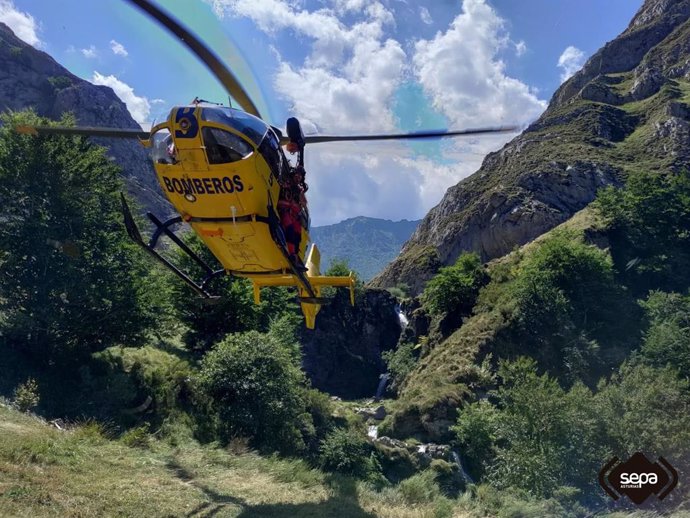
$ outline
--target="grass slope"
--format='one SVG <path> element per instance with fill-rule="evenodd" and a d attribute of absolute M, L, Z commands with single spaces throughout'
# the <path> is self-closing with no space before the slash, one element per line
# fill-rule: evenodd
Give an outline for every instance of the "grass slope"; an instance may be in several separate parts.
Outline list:
<path fill-rule="evenodd" d="M 264 458 L 252 452 L 234 453 L 215 447 L 203 447 L 190 440 L 183 446 L 174 447 L 165 442 L 152 439 L 147 447 L 129 447 L 121 441 L 105 439 L 93 422 L 62 431 L 35 417 L 22 414 L 2 404 L 0 413 L 0 515 L 9 517 L 63 516 L 72 517 L 113 516 L 126 517 L 189 516 L 244 517 L 416 517 L 437 516 L 435 503 L 409 505 L 396 491 L 377 492 L 350 478 L 325 474 L 310 468 L 302 461 Z"/>

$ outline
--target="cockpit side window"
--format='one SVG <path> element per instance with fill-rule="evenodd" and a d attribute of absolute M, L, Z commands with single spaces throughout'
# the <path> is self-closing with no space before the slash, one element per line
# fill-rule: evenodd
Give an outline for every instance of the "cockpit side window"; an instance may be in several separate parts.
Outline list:
<path fill-rule="evenodd" d="M 154 162 L 160 164 L 174 164 L 177 162 L 176 157 L 176 150 L 170 132 L 164 128 L 156 132 L 151 138 L 151 157 Z"/>
<path fill-rule="evenodd" d="M 209 127 L 202 127 L 202 135 L 209 164 L 219 164 L 235 162 L 241 160 L 251 154 L 253 150 L 250 144 L 237 135 L 217 128 Z"/>

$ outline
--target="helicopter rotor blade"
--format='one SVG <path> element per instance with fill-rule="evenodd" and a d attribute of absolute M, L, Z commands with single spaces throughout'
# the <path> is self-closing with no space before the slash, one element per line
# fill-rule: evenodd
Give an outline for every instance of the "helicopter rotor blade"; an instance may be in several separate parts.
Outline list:
<path fill-rule="evenodd" d="M 14 128 L 17 133 L 32 135 L 79 135 L 97 137 L 132 138 L 144 140 L 150 138 L 150 133 L 139 129 L 129 129 L 102 127 L 95 127 L 77 126 L 75 127 L 18 125 Z"/>
<path fill-rule="evenodd" d="M 207 67 L 211 72 L 245 111 L 260 118 L 262 118 L 256 106 L 233 73 L 227 68 L 216 54 L 212 51 L 193 33 L 170 15 L 148 0 L 127 0 L 156 20 L 184 43 Z"/>
<path fill-rule="evenodd" d="M 324 135 L 319 135 L 305 136 L 304 139 L 305 144 L 351 141 L 397 140 L 457 137 L 498 133 L 509 133 L 518 131 L 520 128 L 513 126 L 508 126 L 504 127 L 475 128 L 471 129 L 447 131 L 423 131 L 410 133 L 394 134 L 347 135 L 334 136 Z M 281 144 L 287 143 L 290 139 L 282 138 Z"/>

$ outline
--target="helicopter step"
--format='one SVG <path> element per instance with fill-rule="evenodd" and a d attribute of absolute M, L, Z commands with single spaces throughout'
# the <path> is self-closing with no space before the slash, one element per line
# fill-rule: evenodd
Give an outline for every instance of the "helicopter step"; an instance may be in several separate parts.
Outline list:
<path fill-rule="evenodd" d="M 194 290 L 200 296 L 210 301 L 219 300 L 220 298 L 209 293 L 206 289 L 209 282 L 215 278 L 226 274 L 225 269 L 214 270 L 170 230 L 171 225 L 182 223 L 182 218 L 178 216 L 162 222 L 150 212 L 146 214 L 156 228 L 148 243 L 143 239 L 129 207 L 123 194 L 121 192 L 121 200 L 125 226 L 128 234 L 133 241 L 140 246 Z M 206 275 L 200 283 L 195 282 L 189 275 L 179 269 L 157 251 L 158 240 L 164 234 L 203 269 Z"/>

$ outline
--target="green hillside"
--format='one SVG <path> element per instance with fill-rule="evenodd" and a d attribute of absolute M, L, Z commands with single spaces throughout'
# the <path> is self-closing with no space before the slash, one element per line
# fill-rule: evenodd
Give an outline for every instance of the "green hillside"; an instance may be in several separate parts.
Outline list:
<path fill-rule="evenodd" d="M 420 221 L 401 220 L 397 222 L 360 216 L 348 219 L 336 224 L 311 228 L 310 238 L 317 244 L 321 252 L 323 265 L 327 266 L 333 261 L 344 261 L 366 281 L 372 278 L 397 256 L 403 245 L 410 238 Z"/>
<path fill-rule="evenodd" d="M 34 416 L 23 414 L 0 402 L 0 508 L 4 517 L 37 517 L 50 516 L 73 517 L 111 516 L 126 517 L 267 517 L 418 518 L 437 517 L 478 518 L 492 515 L 496 512 L 521 512 L 520 516 L 544 516 L 558 508 L 557 501 L 547 505 L 518 499 L 479 487 L 455 502 L 441 497 L 423 481 L 382 490 L 348 477 L 328 474 L 312 468 L 302 461 L 262 457 L 239 442 L 225 449 L 214 446 L 202 446 L 191 440 L 161 440 L 149 435 L 132 433 L 115 440 L 104 426 L 92 422 L 58 427 Z M 623 518 L 628 514 L 617 514 L 610 517 Z"/>
<path fill-rule="evenodd" d="M 603 458 L 629 458 L 636 450 L 667 457 L 685 474 L 690 468 L 689 414 L 690 392 L 687 376 L 690 371 L 690 175 L 683 175 L 632 174 L 625 188 L 602 190 L 594 204 L 561 226 L 502 259 L 483 265 L 475 255 L 463 255 L 454 267 L 444 268 L 427 285 L 413 319 L 427 315 L 431 323 L 424 335 L 404 336 L 400 347 L 389 358 L 399 397 L 382 430 L 401 439 L 412 437 L 424 441 L 458 441 L 470 471 L 481 480 L 548 497 L 569 486 L 590 501 L 598 493 L 596 478 Z M 679 489 L 671 505 L 687 506 L 687 488 Z"/>

